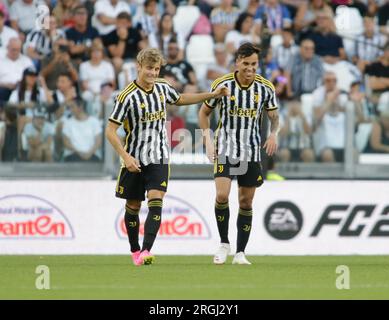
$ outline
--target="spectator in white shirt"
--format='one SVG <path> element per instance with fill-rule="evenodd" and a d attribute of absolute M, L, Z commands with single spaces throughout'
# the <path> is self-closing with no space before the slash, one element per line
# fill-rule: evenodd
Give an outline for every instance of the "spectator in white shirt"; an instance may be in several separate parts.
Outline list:
<path fill-rule="evenodd" d="M 246 42 L 251 42 L 255 44 L 259 43 L 259 37 L 256 36 L 254 30 L 254 20 L 252 15 L 244 12 L 238 18 L 235 24 L 235 29 L 228 32 L 225 39 L 225 43 L 229 54 L 234 55 L 236 51 L 240 45 Z"/>
<path fill-rule="evenodd" d="M 10 39 L 12 38 L 16 38 L 18 37 L 18 33 L 13 29 L 5 25 L 5 14 L 1 9 L 0 11 L 0 48 L 6 48 Z"/>
<path fill-rule="evenodd" d="M 105 35 L 109 33 L 115 29 L 116 25 L 116 17 L 122 12 L 126 12 L 129 14 L 131 14 L 129 6 L 125 1 L 117 0 L 98 0 L 95 4 L 94 10 L 93 25 L 98 31 L 100 35 Z"/>
<path fill-rule="evenodd" d="M 34 116 L 32 122 L 27 124 L 24 129 L 24 135 L 27 141 L 27 158 L 29 161 L 46 162 L 51 162 L 53 158 L 53 142 L 54 130 L 53 125 L 46 121 L 47 117 L 46 110 L 42 109 L 34 109 Z"/>
<path fill-rule="evenodd" d="M 11 27 L 16 30 L 23 32 L 25 34 L 29 33 L 32 29 L 36 27 L 36 22 L 39 16 L 39 8 L 38 10 L 39 5 L 45 5 L 45 3 L 38 0 L 17 0 L 10 6 L 10 17 Z"/>
<path fill-rule="evenodd" d="M 85 100 L 89 100 L 95 96 L 98 96 L 101 90 L 101 84 L 110 82 L 114 87 L 115 80 L 115 76 L 114 69 L 111 63 L 105 60 L 104 59 L 104 48 L 101 40 L 95 40 L 92 46 L 91 51 L 91 60 L 81 63 L 80 68 L 80 79 L 82 83 L 83 96 L 90 98 Z"/>
<path fill-rule="evenodd" d="M 324 74 L 323 81 L 324 85 L 316 89 L 313 94 L 315 133 L 315 148 L 323 162 L 342 162 L 344 158 L 344 154 L 346 127 L 346 116 L 345 111 L 347 100 L 348 102 L 347 95 L 341 92 L 337 85 L 337 79 L 335 73 L 331 72 L 327 72 Z"/>
<path fill-rule="evenodd" d="M 10 38 L 7 48 L 7 52 L 0 55 L 0 101 L 7 101 L 11 93 L 16 87 L 18 83 L 21 79 L 23 75 L 23 71 L 29 67 L 34 67 L 31 59 L 25 56 L 21 53 L 22 44 L 19 38 Z"/>
<path fill-rule="evenodd" d="M 63 134 L 65 150 L 64 157 L 65 155 L 65 161 L 71 162 L 78 161 L 87 161 L 92 162 L 101 160 L 102 131 L 102 127 L 97 118 L 87 114 L 84 109 L 84 103 L 79 100 L 71 102 L 70 106 L 73 116 L 64 123 L 63 130 Z"/>

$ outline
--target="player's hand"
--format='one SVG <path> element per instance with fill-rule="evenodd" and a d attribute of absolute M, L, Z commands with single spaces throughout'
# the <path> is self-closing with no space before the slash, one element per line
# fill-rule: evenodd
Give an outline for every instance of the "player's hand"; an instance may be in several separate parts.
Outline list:
<path fill-rule="evenodd" d="M 211 143 L 207 143 L 206 146 L 206 154 L 211 163 L 214 163 L 216 159 L 216 155 L 214 145 Z"/>
<path fill-rule="evenodd" d="M 229 96 L 230 94 L 230 92 L 228 88 L 224 86 L 220 87 L 219 87 L 213 92 L 214 96 L 215 99 L 225 96 Z"/>
<path fill-rule="evenodd" d="M 263 147 L 266 151 L 266 153 L 268 156 L 272 156 L 277 150 L 278 147 L 277 138 L 276 134 L 272 133 L 267 139 Z"/>
<path fill-rule="evenodd" d="M 124 159 L 124 163 L 127 169 L 131 172 L 132 172 L 136 173 L 141 172 L 139 161 L 133 157 L 129 155 Z"/>

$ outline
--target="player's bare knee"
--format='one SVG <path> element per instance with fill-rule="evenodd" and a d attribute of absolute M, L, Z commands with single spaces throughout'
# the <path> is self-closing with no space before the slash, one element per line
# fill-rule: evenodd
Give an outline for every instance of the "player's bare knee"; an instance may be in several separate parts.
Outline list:
<path fill-rule="evenodd" d="M 239 204 L 240 208 L 248 209 L 252 208 L 252 206 L 253 198 L 249 196 L 245 195 L 240 195 L 239 198 Z"/>
<path fill-rule="evenodd" d="M 163 199 L 163 198 L 165 194 L 165 192 L 164 191 L 156 190 L 149 190 L 147 194 L 147 198 L 148 200 L 153 199 Z"/>
<path fill-rule="evenodd" d="M 140 210 L 141 206 L 141 201 L 137 200 L 127 200 L 126 203 L 126 207 L 128 207 L 134 210 Z"/>
<path fill-rule="evenodd" d="M 229 195 L 227 193 L 223 192 L 217 192 L 216 199 L 217 202 L 220 203 L 227 203 L 229 200 Z"/>

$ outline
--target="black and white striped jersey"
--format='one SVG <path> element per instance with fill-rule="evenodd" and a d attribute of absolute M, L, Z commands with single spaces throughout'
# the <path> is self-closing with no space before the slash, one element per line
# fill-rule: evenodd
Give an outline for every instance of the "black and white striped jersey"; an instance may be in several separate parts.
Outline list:
<path fill-rule="evenodd" d="M 166 81 L 162 79 L 157 79 L 152 90 L 146 91 L 139 86 L 135 81 L 131 82 L 127 87 L 118 94 L 115 100 L 115 104 L 109 120 L 120 125 L 122 124 L 126 133 L 125 150 L 132 156 L 140 161 L 144 166 L 153 163 L 160 163 L 169 159 L 169 153 L 168 136 L 166 126 L 166 104 L 174 104 L 180 99 L 180 94 Z"/>
<path fill-rule="evenodd" d="M 211 92 L 221 86 L 227 87 L 230 91 L 231 95 L 216 99 L 212 99 L 205 102 L 208 107 L 213 109 L 219 106 L 219 121 L 217 129 L 215 133 L 215 146 L 217 151 L 218 157 L 226 156 L 232 159 L 243 161 L 260 161 L 261 139 L 261 115 L 264 109 L 268 111 L 278 109 L 277 105 L 275 89 L 272 83 L 259 75 L 256 75 L 255 80 L 248 86 L 242 86 L 237 79 L 236 73 L 231 73 L 215 80 L 211 87 Z"/>
<path fill-rule="evenodd" d="M 25 54 L 30 46 L 32 48 L 39 54 L 45 56 L 43 57 L 48 57 L 52 52 L 52 44 L 56 41 L 61 38 L 65 39 L 66 35 L 64 31 L 60 29 L 56 29 L 56 36 L 52 37 L 48 34 L 47 34 L 45 30 L 39 29 L 34 29 L 29 33 L 27 34 L 25 43 L 24 48 Z"/>

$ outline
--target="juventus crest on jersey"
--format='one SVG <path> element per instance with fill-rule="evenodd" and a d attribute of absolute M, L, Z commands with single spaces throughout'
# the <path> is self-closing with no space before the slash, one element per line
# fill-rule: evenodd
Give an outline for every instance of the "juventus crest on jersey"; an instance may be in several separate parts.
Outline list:
<path fill-rule="evenodd" d="M 169 159 L 168 137 L 166 127 L 166 104 L 174 104 L 180 99 L 180 94 L 166 81 L 162 79 L 157 79 L 152 90 L 147 92 L 137 85 L 136 81 L 131 82 L 125 89 L 120 92 L 116 98 L 114 107 L 109 120 L 120 125 L 122 124 L 126 133 L 126 142 L 125 149 L 130 155 L 139 160 L 142 164 L 147 165 L 151 163 L 160 163 Z"/>
<path fill-rule="evenodd" d="M 217 130 L 215 134 L 215 142 L 218 158 L 222 159 L 227 156 L 231 159 L 242 161 L 260 161 L 261 135 L 260 137 L 261 125 L 261 115 L 264 109 L 268 111 L 277 109 L 277 104 L 274 85 L 260 75 L 256 75 L 255 80 L 247 87 L 240 85 L 235 73 L 230 73 L 214 81 L 210 90 L 213 91 L 220 86 L 226 86 L 230 91 L 231 95 L 217 99 L 208 100 L 205 103 L 208 107 L 213 108 L 219 107 L 219 121 Z"/>

